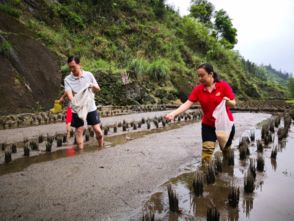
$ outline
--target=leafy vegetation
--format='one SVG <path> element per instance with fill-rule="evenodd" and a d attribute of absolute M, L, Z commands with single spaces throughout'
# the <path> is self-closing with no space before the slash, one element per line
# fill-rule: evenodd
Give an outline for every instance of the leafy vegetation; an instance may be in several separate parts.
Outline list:
<path fill-rule="evenodd" d="M 233 26 L 231 20 L 227 14 L 224 10 L 220 10 L 216 12 L 215 19 L 215 27 L 217 31 L 217 35 L 224 46 L 231 49 L 237 42 L 237 31 Z"/>
<path fill-rule="evenodd" d="M 292 77 L 290 78 L 289 78 L 288 82 L 288 86 L 290 94 L 290 97 L 293 98 L 294 98 L 294 78 Z"/>
<path fill-rule="evenodd" d="M 12 45 L 6 40 L 2 40 L 2 42 L 0 42 L 0 54 L 7 57 L 9 54 L 9 52 L 12 47 Z"/>
<path fill-rule="evenodd" d="M 239 99 L 262 98 L 284 98 L 288 92 L 286 81 L 289 77 L 271 67 L 257 65 L 245 59 L 237 52 L 231 49 L 237 43 L 236 30 L 232 25 L 231 20 L 225 11 L 214 12 L 214 6 L 206 0 L 193 0 L 189 16 L 181 17 L 161 0 L 87 0 L 79 1 L 69 0 L 47 1 L 11 1 L 5 2 L 5 7 L 15 10 L 19 13 L 19 19 L 36 34 L 39 39 L 45 43 L 47 47 L 57 54 L 61 61 L 65 61 L 67 56 L 73 54 L 80 56 L 84 69 L 91 71 L 95 74 L 103 89 L 96 99 L 100 104 L 159 103 L 170 102 L 177 99 L 184 100 L 198 81 L 194 70 L 200 63 L 207 62 L 212 64 L 223 79 L 229 82 Z M 121 74 L 125 72 L 130 79 L 130 83 L 126 85 L 122 84 Z M 68 74 L 68 70 L 65 64 L 61 62 L 62 75 Z M 11 11 L 0 8 L 0 10 L 11 15 Z M 6 47 L 1 46 L 3 52 Z"/>
<path fill-rule="evenodd" d="M 18 18 L 20 14 L 20 11 L 14 7 L 16 7 L 19 6 L 20 2 L 20 0 L 6 0 L 8 1 L 4 1 L 4 3 L 0 3 L 0 11 L 1 11 L 10 15 L 14 17 L 17 17 Z"/>
<path fill-rule="evenodd" d="M 190 9 L 190 13 L 194 18 L 199 19 L 199 21 L 210 26 L 211 26 L 212 22 L 211 24 L 212 15 L 213 17 L 214 8 L 213 4 L 209 2 L 206 0 L 193 0 Z"/>
<path fill-rule="evenodd" d="M 287 100 L 286 102 L 290 104 L 292 106 L 294 106 L 294 100 Z"/>

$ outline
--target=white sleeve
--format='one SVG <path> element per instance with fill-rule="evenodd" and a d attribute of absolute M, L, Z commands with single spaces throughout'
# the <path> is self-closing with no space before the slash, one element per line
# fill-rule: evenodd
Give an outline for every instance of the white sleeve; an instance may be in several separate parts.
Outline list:
<path fill-rule="evenodd" d="M 69 83 L 65 77 L 64 82 L 64 88 L 65 92 L 68 91 L 72 91 L 72 90 Z"/>
<path fill-rule="evenodd" d="M 96 84 L 99 86 L 99 85 L 94 76 L 90 71 L 91 77 L 91 83 Z"/>

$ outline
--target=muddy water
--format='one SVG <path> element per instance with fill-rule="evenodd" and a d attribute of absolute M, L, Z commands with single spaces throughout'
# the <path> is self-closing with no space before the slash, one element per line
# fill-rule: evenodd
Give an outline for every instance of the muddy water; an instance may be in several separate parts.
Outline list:
<path fill-rule="evenodd" d="M 27 134 L 26 138 L 30 141 L 34 140 L 38 144 L 38 138 L 37 133 L 45 137 L 43 142 L 39 143 L 38 146 L 38 150 L 30 151 L 30 155 L 33 159 L 24 159 L 16 161 L 16 164 L 20 164 L 25 165 L 20 162 L 27 162 L 28 166 L 32 162 L 39 162 L 44 161 L 48 158 L 49 159 L 57 159 L 66 156 L 66 154 L 64 154 L 65 150 L 72 150 L 74 141 L 74 137 L 70 138 L 67 142 L 62 144 L 62 146 L 58 147 L 57 142 L 53 142 L 51 153 L 58 152 L 51 155 L 43 156 L 39 159 L 35 159 L 39 155 L 46 153 L 46 142 L 44 142 L 46 139 L 45 131 L 47 128 L 50 133 L 47 133 L 47 135 L 53 136 L 57 134 L 62 137 L 66 134 L 61 132 L 60 124 L 56 124 L 52 125 L 43 125 L 34 127 L 26 128 L 20 128 L 0 131 L 0 137 L 6 135 L 7 135 L 7 139 L 13 139 L 18 140 L 21 136 L 19 135 Z M 106 140 L 111 140 L 112 145 L 118 142 L 116 140 L 122 141 L 129 138 L 128 135 L 122 136 L 122 134 L 133 134 L 130 136 L 141 137 L 146 133 L 141 131 L 150 131 L 145 134 L 154 133 L 152 129 L 156 128 L 155 124 L 150 119 L 150 127 L 148 130 L 146 122 L 139 127 L 135 128 L 130 127 L 123 131 L 122 127 L 117 127 L 117 131 L 115 133 L 113 128 L 110 128 L 106 137 Z M 158 118 L 163 116 L 168 111 L 161 111 L 159 112 L 147 112 L 139 114 L 132 114 L 128 115 L 111 117 L 103 119 L 104 124 L 106 122 L 108 126 L 115 124 L 124 120 L 129 123 L 134 122 L 140 122 L 144 117 L 145 121 L 152 116 Z M 159 122 L 158 128 L 163 128 L 164 131 L 166 126 L 170 129 L 178 127 L 177 125 L 186 125 L 182 122 L 197 122 L 198 120 L 187 120 L 182 119 L 180 122 L 176 121 L 170 122 L 167 124 L 165 126 L 160 123 Z M 15 143 L 18 148 L 17 153 L 12 154 L 12 158 L 13 162 L 17 159 L 24 157 L 24 141 L 22 140 L 19 142 Z M 97 145 L 96 139 L 90 137 L 89 141 L 85 143 L 87 147 L 86 151 L 98 150 L 94 146 Z M 5 164 L 5 151 L 0 150 L 0 175 L 1 173 L 1 164 Z M 159 133 L 163 129 L 159 129 L 154 131 Z M 6 145 L 6 149 L 10 149 L 11 145 Z M 62 130 L 64 130 L 64 124 L 62 124 Z M 12 166 L 4 166 L 3 167 L 7 168 Z M 11 170 L 9 169 L 5 169 L 4 171 Z M 17 133 L 21 130 L 21 134 Z M 139 133 L 132 133 L 133 132 L 137 132 L 140 131 Z M 198 113 L 198 110 L 193 113 Z M 15 134 L 18 136 L 11 136 Z M 177 124 L 174 126 L 170 125 Z M 108 138 L 111 136 L 113 138 Z M 109 142 L 107 145 L 109 146 Z"/>
<path fill-rule="evenodd" d="M 129 139 L 126 143 L 118 144 L 113 148 L 107 148 L 100 151 L 84 152 L 73 157 L 64 157 L 51 161 L 35 163 L 18 172 L 5 174 L 0 177 L 0 214 L 2 220 L 129 220 L 137 214 L 141 207 L 157 188 L 171 178 L 196 168 L 200 161 L 201 145 L 200 123 L 194 123 L 175 129 L 158 133 L 149 134 L 137 139 Z M 237 133 L 236 137 L 240 136 L 246 129 L 254 127 L 259 122 L 267 118 L 268 114 L 235 113 Z M 166 206 L 162 200 L 157 202 L 162 204 L 162 211 L 166 211 Z M 278 160 L 277 171 L 279 166 Z"/>
<path fill-rule="evenodd" d="M 22 141 L 26 138 L 28 139 L 32 138 L 36 138 L 40 135 L 44 135 L 44 136 L 48 135 L 52 136 L 56 134 L 65 133 L 65 123 L 55 123 L 57 124 L 53 124 L 34 126 L 26 128 L 18 128 L 12 129 L 0 130 L 0 143 L 7 143 L 18 142 Z M 153 118 L 157 116 L 163 116 L 171 111 L 156 111 L 156 112 L 134 113 L 135 114 L 124 115 L 109 117 L 104 117 L 100 120 L 104 126 L 107 125 L 112 125 L 117 124 L 122 121 L 125 120 L 128 122 L 137 121 L 141 120 L 144 116 L 145 119 L 149 118 Z"/>
<path fill-rule="evenodd" d="M 293 160 L 294 148 L 294 127 L 293 125 L 287 139 L 279 143 L 277 140 L 262 152 L 265 160 L 265 168 L 264 172 L 257 172 L 254 192 L 251 194 L 244 193 L 244 177 L 249 165 L 249 159 L 245 160 L 239 160 L 239 151 L 235 148 L 235 166 L 228 166 L 227 162 L 223 162 L 223 172 L 218 175 L 215 183 L 209 185 L 205 184 L 203 197 L 196 197 L 193 193 L 192 183 L 195 171 L 185 173 L 171 179 L 160 187 L 159 191 L 154 193 L 146 203 L 142 210 L 155 212 L 155 218 L 161 220 L 206 220 L 207 208 L 212 206 L 216 206 L 220 213 L 221 220 L 294 220 L 294 213 L 293 209 L 294 201 L 294 193 L 293 189 L 294 181 L 294 165 Z M 178 196 L 179 200 L 180 213 L 169 212 L 169 208 L 167 192 L 167 183 L 171 183 Z M 240 189 L 240 199 L 238 207 L 234 209 L 228 205 L 228 199 L 229 187 L 232 183 Z M 256 145 L 253 141 L 250 148 L 251 154 L 249 158 L 257 159 Z M 270 158 L 272 148 L 278 146 L 278 155 L 276 161 Z M 255 131 L 257 139 L 260 139 L 260 128 Z M 200 164 L 196 169 L 199 171 L 204 171 Z M 137 214 L 132 218 L 138 219 L 139 215 Z M 234 146 L 237 146 L 237 141 Z"/>
<path fill-rule="evenodd" d="M 29 157 L 23 157 L 23 153 L 17 153 L 18 156 L 13 155 L 13 158 L 17 158 L 8 164 L 4 163 L 0 164 L 0 176 L 9 173 L 21 171 L 33 164 L 56 160 L 62 158 L 75 156 L 84 153 L 103 150 L 101 148 L 97 150 L 96 140 L 93 140 L 89 143 L 85 143 L 85 148 L 81 150 L 76 145 L 68 144 L 60 148 L 56 149 L 55 147 L 56 151 L 48 153 L 44 150 L 36 151 L 31 151 L 33 156 Z M 142 130 L 138 129 L 140 131 L 134 132 L 130 132 L 126 134 L 121 134 L 109 136 L 105 137 L 106 148 L 115 147 L 113 146 L 124 144 L 131 140 L 144 137 L 144 136 L 155 133 L 159 133 L 165 131 L 172 130 L 196 122 L 181 122 L 168 125 L 164 128 L 154 128 L 149 130 L 142 128 Z M 73 142 L 73 140 L 70 141 Z"/>

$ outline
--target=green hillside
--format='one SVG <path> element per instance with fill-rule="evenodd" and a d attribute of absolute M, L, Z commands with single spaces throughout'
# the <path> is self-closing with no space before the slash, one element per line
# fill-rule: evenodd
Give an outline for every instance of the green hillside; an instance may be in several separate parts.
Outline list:
<path fill-rule="evenodd" d="M 190 16 L 181 17 L 171 8 L 165 5 L 163 0 L 83 0 L 79 1 L 69 0 L 60 0 L 56 1 L 48 0 L 9 0 L 0 2 L 0 11 L 14 17 L 34 33 L 34 38 L 40 41 L 57 56 L 61 64 L 59 68 L 63 76 L 69 73 L 65 64 L 68 54 L 80 55 L 84 69 L 92 71 L 96 76 L 102 88 L 102 92 L 97 97 L 97 101 L 101 104 L 128 104 L 151 103 L 170 103 L 179 99 L 184 100 L 197 82 L 195 67 L 204 62 L 211 63 L 223 79 L 229 82 L 239 99 L 262 98 L 283 98 L 287 95 L 286 82 L 287 78 L 283 79 L 276 77 L 279 73 L 245 60 L 240 54 L 224 46 L 223 41 L 212 33 L 208 25 Z M 128 76 L 130 81 L 123 85 L 122 76 Z"/>

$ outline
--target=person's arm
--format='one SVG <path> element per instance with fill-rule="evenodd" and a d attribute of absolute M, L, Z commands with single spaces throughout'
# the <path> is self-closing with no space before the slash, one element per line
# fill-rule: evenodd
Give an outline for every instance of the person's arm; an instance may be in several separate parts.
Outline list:
<path fill-rule="evenodd" d="M 98 84 L 92 83 L 92 85 L 91 83 L 89 87 L 93 89 L 92 90 L 93 92 L 97 92 L 101 90 L 100 86 Z"/>
<path fill-rule="evenodd" d="M 73 93 L 69 83 L 68 83 L 66 79 L 64 81 L 64 90 L 65 88 L 64 96 L 67 96 L 72 103 L 73 97 Z"/>
<path fill-rule="evenodd" d="M 199 86 L 194 87 L 194 88 L 189 96 L 187 101 L 181 105 L 175 110 L 165 116 L 166 121 L 167 120 L 171 120 L 175 118 L 178 115 L 184 112 L 190 108 L 193 104 L 199 100 L 198 98 L 199 94 Z"/>
<path fill-rule="evenodd" d="M 228 83 L 225 82 L 225 95 L 223 99 L 226 100 L 226 105 L 230 107 L 230 108 L 234 108 L 236 106 L 235 95 L 233 92 L 232 88 L 231 87 Z"/>
<path fill-rule="evenodd" d="M 235 108 L 236 107 L 236 103 L 235 99 L 230 100 L 228 97 L 225 97 L 222 99 L 226 100 L 226 105 L 227 105 L 231 108 Z"/>
<path fill-rule="evenodd" d="M 184 112 L 190 108 L 193 104 L 193 102 L 189 100 L 186 101 L 186 102 L 181 105 L 175 110 L 165 116 L 165 119 L 168 120 L 172 120 L 178 115 Z"/>
<path fill-rule="evenodd" d="M 93 89 L 92 90 L 94 93 L 100 91 L 101 89 L 95 78 L 93 74 L 91 72 L 91 76 L 92 80 L 91 78 L 91 83 L 89 87 Z"/>
<path fill-rule="evenodd" d="M 66 92 L 65 90 L 65 93 L 68 97 L 71 102 L 73 99 L 73 94 L 71 90 L 67 90 Z"/>
<path fill-rule="evenodd" d="M 62 103 L 64 103 L 65 98 L 67 95 L 65 91 L 64 94 L 59 98 L 59 102 Z"/>

